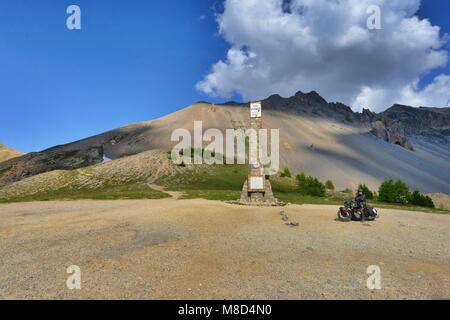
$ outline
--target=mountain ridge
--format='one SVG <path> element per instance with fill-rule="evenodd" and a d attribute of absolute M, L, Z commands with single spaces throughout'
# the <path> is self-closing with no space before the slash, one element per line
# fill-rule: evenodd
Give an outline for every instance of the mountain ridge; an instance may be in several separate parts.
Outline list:
<path fill-rule="evenodd" d="M 281 164 L 316 175 L 336 179 L 338 186 L 349 187 L 361 182 L 375 185 L 385 178 L 401 178 L 410 182 L 412 186 L 428 192 L 441 192 L 450 193 L 450 175 L 445 173 L 450 171 L 450 134 L 448 130 L 450 123 L 450 115 L 430 108 L 417 108 L 395 105 L 384 112 L 377 114 L 366 109 L 361 113 L 353 112 L 351 108 L 341 103 L 329 103 L 316 92 L 303 93 L 299 91 L 293 97 L 285 98 L 278 95 L 272 95 L 263 101 L 264 127 L 280 129 Z M 103 162 L 104 158 L 116 159 L 155 149 L 170 150 L 175 143 L 170 141 L 171 132 L 179 127 L 193 131 L 193 121 L 203 120 L 204 130 L 211 128 L 225 129 L 249 127 L 248 105 L 230 102 L 226 104 L 213 104 L 200 102 L 158 119 L 131 124 L 71 143 L 24 155 L 0 164 L 0 184 L 6 184 L 47 171 L 75 169 Z M 335 170 L 323 170 L 324 166 L 331 166 Z M 414 126 L 414 120 L 421 125 Z M 405 163 L 411 167 L 405 169 Z"/>

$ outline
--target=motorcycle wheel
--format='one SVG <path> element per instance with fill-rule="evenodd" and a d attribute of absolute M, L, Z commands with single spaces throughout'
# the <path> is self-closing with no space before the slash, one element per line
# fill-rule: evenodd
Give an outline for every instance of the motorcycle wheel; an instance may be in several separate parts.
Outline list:
<path fill-rule="evenodd" d="M 344 211 L 341 207 L 341 209 L 339 209 L 337 216 L 339 221 L 343 222 L 347 222 L 351 221 L 351 216 L 345 212 L 345 209 Z"/>

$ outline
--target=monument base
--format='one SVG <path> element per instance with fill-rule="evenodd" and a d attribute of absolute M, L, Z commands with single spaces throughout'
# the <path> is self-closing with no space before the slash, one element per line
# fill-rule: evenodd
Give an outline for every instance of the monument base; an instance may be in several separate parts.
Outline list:
<path fill-rule="evenodd" d="M 241 193 L 240 204 L 246 205 L 263 206 L 280 206 L 285 204 L 280 202 L 273 196 L 272 188 L 269 180 L 266 180 L 264 184 L 264 190 L 260 191 L 248 191 L 248 180 L 246 180 L 243 186 L 242 192 Z"/>

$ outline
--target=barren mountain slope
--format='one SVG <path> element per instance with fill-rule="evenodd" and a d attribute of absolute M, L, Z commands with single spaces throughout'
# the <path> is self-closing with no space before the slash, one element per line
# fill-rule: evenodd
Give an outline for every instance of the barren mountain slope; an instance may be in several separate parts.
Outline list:
<path fill-rule="evenodd" d="M 0 144 L 0 162 L 1 162 L 17 157 L 22 155 L 22 153 L 8 147 L 2 144 Z"/>
<path fill-rule="evenodd" d="M 289 166 L 293 172 L 304 171 L 308 174 L 317 176 L 323 180 L 332 179 L 338 188 L 354 187 L 361 181 L 376 189 L 384 178 L 398 178 L 404 180 L 413 188 L 425 192 L 441 192 L 450 194 L 450 140 L 444 136 L 438 137 L 420 135 L 408 136 L 414 151 L 387 142 L 371 134 L 372 127 L 360 119 L 368 114 L 356 114 L 339 104 L 324 104 L 316 93 L 300 96 L 289 105 L 282 97 L 274 96 L 266 100 L 264 110 L 264 128 L 280 129 L 280 156 L 282 166 Z M 36 154 L 29 154 L 0 164 L 0 183 L 8 183 L 42 172 L 58 169 L 70 169 L 102 162 L 104 156 L 113 159 L 154 149 L 168 150 L 176 143 L 171 141 L 171 133 L 178 128 L 193 129 L 194 121 L 203 121 L 203 130 L 210 128 L 220 129 L 249 127 L 249 114 L 248 107 L 236 104 L 230 105 L 213 105 L 205 103 L 199 103 L 157 120 L 134 124 L 67 145 L 53 148 Z M 296 107 L 297 102 L 302 104 Z"/>

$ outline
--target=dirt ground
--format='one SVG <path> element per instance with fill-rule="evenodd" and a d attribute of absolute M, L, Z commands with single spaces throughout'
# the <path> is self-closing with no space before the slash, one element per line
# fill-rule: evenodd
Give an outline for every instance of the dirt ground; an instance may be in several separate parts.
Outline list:
<path fill-rule="evenodd" d="M 450 215 L 382 210 L 380 221 L 362 224 L 358 222 L 342 223 L 335 220 L 337 208 L 332 206 L 294 205 L 283 208 L 254 208 L 203 200 L 163 200 L 46 202 L 9 204 L 0 205 L 0 299 L 294 299 L 450 299 Z M 81 268 L 81 290 L 69 290 L 66 286 L 67 268 L 74 264 Z M 381 270 L 381 290 L 370 290 L 366 287 L 367 267 L 377 265 Z M 285 210 L 290 219 L 301 224 L 297 227 L 286 226 L 280 216 L 280 210 Z"/>

